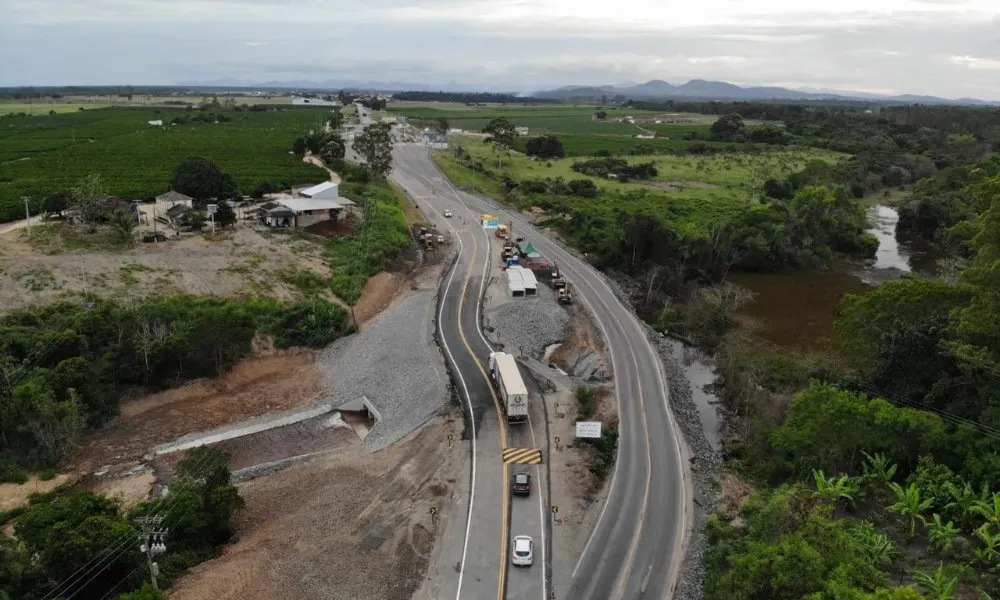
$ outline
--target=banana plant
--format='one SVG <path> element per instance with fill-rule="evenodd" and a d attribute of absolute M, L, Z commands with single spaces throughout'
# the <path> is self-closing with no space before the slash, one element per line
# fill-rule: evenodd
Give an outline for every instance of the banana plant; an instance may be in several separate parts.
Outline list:
<path fill-rule="evenodd" d="M 915 484 L 910 484 L 907 488 L 903 488 L 898 484 L 894 482 L 890 482 L 890 488 L 896 496 L 897 502 L 887 508 L 891 511 L 901 515 L 909 519 L 909 539 L 915 538 L 916 532 L 916 524 L 918 519 L 922 523 L 926 522 L 922 513 L 926 511 L 932 504 L 932 499 L 921 499 L 921 489 Z"/>
<path fill-rule="evenodd" d="M 888 536 L 876 530 L 872 523 L 865 521 L 859 525 L 847 530 L 848 535 L 860 545 L 862 551 L 872 565 L 878 567 L 886 567 L 891 564 L 894 558 L 899 555 L 899 551 Z"/>
<path fill-rule="evenodd" d="M 820 498 L 833 501 L 844 500 L 853 505 L 855 495 L 858 490 L 857 486 L 851 477 L 845 474 L 828 478 L 822 470 L 813 470 L 813 474 L 816 486 L 816 490 L 811 494 L 815 498 Z"/>
<path fill-rule="evenodd" d="M 951 553 L 954 548 L 954 542 L 960 530 L 954 526 L 953 521 L 944 522 L 939 514 L 935 513 L 931 522 L 927 523 L 928 531 L 928 536 L 931 542 L 932 546 L 942 553 Z"/>
<path fill-rule="evenodd" d="M 889 457 L 882 453 L 878 453 L 871 455 L 866 452 L 862 451 L 865 461 L 862 466 L 863 472 L 862 477 L 865 481 L 878 484 L 887 487 L 892 481 L 897 470 L 897 466 Z"/>
<path fill-rule="evenodd" d="M 974 530 L 972 523 L 976 514 L 974 507 L 980 502 L 986 502 L 990 497 L 988 484 L 984 486 L 981 492 L 977 493 L 970 483 L 966 483 L 960 487 L 948 481 L 946 488 L 951 499 L 945 507 L 946 511 L 957 518 L 960 525 L 968 531 Z"/>
<path fill-rule="evenodd" d="M 915 571 L 916 585 L 928 595 L 929 600 L 958 600 L 955 590 L 957 587 L 958 581 L 957 577 L 949 577 L 945 572 L 943 566 L 939 564 L 939 566 L 933 573 L 929 573 L 922 571 Z"/>
<path fill-rule="evenodd" d="M 991 501 L 977 501 L 971 510 L 985 519 L 986 523 L 995 529 L 1000 530 L 1000 492 L 992 495 Z"/>
<path fill-rule="evenodd" d="M 985 524 L 977 530 L 975 534 L 977 538 L 984 546 L 975 550 L 976 559 L 988 567 L 995 567 L 1000 564 L 1000 532 L 993 533 L 989 525 Z"/>

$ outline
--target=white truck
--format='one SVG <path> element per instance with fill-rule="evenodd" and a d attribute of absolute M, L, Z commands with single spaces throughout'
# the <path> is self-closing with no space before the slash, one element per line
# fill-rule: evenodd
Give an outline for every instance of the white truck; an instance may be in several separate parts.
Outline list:
<path fill-rule="evenodd" d="M 500 392 L 508 423 L 521 423 L 527 421 L 528 415 L 528 396 L 526 387 L 521 376 L 514 356 L 508 353 L 500 352 L 492 352 L 489 358 L 489 367 L 491 376 Z"/>

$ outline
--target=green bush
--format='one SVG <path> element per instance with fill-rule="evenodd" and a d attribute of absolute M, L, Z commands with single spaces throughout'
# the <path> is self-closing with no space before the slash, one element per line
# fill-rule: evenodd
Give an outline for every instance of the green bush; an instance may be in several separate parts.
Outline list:
<path fill-rule="evenodd" d="M 578 420 L 588 419 L 595 415 L 597 398 L 598 394 L 596 389 L 581 386 L 576 388 L 575 395 L 578 403 L 577 416 Z"/>
<path fill-rule="evenodd" d="M 44 481 L 50 481 L 55 477 L 56 473 L 55 469 L 51 468 L 47 468 L 39 471 L 38 476 L 39 480 Z"/>

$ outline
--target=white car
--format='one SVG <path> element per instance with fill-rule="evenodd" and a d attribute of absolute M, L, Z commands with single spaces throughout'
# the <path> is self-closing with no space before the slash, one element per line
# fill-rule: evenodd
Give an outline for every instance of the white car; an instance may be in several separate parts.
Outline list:
<path fill-rule="evenodd" d="M 444 217 L 449 218 L 451 218 L 453 215 L 452 211 L 449 210 L 445 210 L 444 213 Z"/>
<path fill-rule="evenodd" d="M 533 558 L 533 539 L 529 536 L 517 536 L 513 538 L 512 549 L 512 563 L 516 566 L 531 566 Z"/>

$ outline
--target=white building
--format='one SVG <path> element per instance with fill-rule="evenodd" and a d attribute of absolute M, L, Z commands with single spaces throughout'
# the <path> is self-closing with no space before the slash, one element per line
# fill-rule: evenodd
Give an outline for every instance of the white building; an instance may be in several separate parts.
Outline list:
<path fill-rule="evenodd" d="M 151 120 L 147 123 L 151 126 L 163 126 L 163 121 L 161 120 Z"/>
<path fill-rule="evenodd" d="M 528 136 L 529 132 L 529 128 L 524 126 L 516 126 L 515 131 L 518 136 Z"/>
<path fill-rule="evenodd" d="M 422 140 L 425 145 L 435 149 L 448 149 L 448 142 L 446 137 L 438 132 L 430 131 L 425 131 L 422 135 Z"/>
<path fill-rule="evenodd" d="M 298 196 L 305 198 L 318 199 L 339 199 L 339 184 L 328 181 L 298 191 Z"/>
<path fill-rule="evenodd" d="M 508 267 L 505 271 L 507 282 L 508 291 L 512 297 L 524 297 L 526 290 L 519 269 L 516 267 Z"/>
<path fill-rule="evenodd" d="M 175 206 L 180 205 L 189 208 L 193 208 L 193 198 L 172 190 L 155 197 L 157 215 L 164 215 L 167 211 Z"/>
<path fill-rule="evenodd" d="M 304 228 L 325 221 L 337 219 L 346 206 L 335 200 L 329 199 L 293 198 L 279 201 L 277 206 L 267 211 L 264 217 L 265 224 L 271 227 Z"/>

